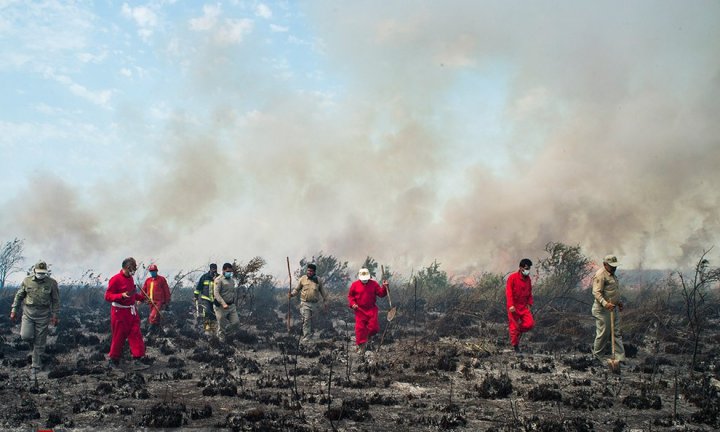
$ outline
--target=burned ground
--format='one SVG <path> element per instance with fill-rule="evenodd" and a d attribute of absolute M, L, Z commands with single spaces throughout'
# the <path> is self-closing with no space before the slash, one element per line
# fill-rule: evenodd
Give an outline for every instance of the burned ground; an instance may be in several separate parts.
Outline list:
<path fill-rule="evenodd" d="M 606 365 L 593 362 L 588 351 L 595 329 L 590 315 L 538 311 L 537 327 L 524 340 L 525 353 L 518 357 L 509 348 L 504 320 L 482 320 L 482 311 L 463 308 L 424 312 L 402 303 L 396 319 L 389 324 L 381 312 L 381 332 L 374 340 L 371 356 L 360 358 L 353 348 L 353 319 L 340 294 L 333 295 L 328 313 L 319 321 L 320 338 L 311 344 L 300 344 L 298 312 L 290 335 L 283 315 L 287 305 L 276 301 L 271 308 L 248 304 L 241 306 L 242 326 L 227 345 L 207 336 L 195 325 L 190 294 L 182 292 L 165 317 L 165 332 L 147 339 L 146 370 L 108 369 L 106 355 L 109 348 L 109 313 L 104 303 L 99 309 L 68 307 L 62 310 L 60 326 L 52 329 L 45 355 L 46 367 L 36 384 L 29 379 L 29 345 L 19 338 L 19 325 L 10 323 L 6 316 L 0 316 L 0 356 L 3 405 L 0 409 L 0 428 L 24 430 L 30 427 L 62 429 L 225 428 L 232 430 L 445 430 L 546 431 L 715 430 L 720 426 L 720 382 L 716 323 L 710 323 L 694 372 L 689 373 L 689 346 L 681 325 L 666 327 L 655 321 L 626 323 L 635 333 L 626 337 L 629 358 L 619 376 L 611 373 Z"/>

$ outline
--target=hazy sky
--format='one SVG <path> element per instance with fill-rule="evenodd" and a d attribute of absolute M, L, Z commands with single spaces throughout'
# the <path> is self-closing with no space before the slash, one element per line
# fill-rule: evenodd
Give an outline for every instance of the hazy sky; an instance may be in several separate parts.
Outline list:
<path fill-rule="evenodd" d="M 499 1 L 219 1 L 207 3 L 163 0 L 145 2 L 0 0 L 0 176 L 0 241 L 25 238 L 27 266 L 40 257 L 52 263 L 57 276 L 72 277 L 87 269 L 114 274 L 125 256 L 158 263 L 162 273 L 263 255 L 270 273 L 283 276 L 286 255 L 294 262 L 321 250 L 359 264 L 367 254 L 402 271 L 424 267 L 436 258 L 446 270 L 458 273 L 513 270 L 521 257 L 538 258 L 549 240 L 581 245 L 594 260 L 612 251 L 631 267 L 666 268 L 694 261 L 700 250 L 720 243 L 720 1 L 517 2 Z"/>

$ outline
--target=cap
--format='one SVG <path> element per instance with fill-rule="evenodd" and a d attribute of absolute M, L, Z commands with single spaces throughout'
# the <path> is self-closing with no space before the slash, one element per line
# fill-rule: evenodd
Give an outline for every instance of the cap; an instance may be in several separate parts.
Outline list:
<path fill-rule="evenodd" d="M 369 270 L 366 268 L 361 268 L 358 273 L 358 276 L 359 280 L 364 281 L 368 281 L 371 277 Z"/>
<path fill-rule="evenodd" d="M 38 261 L 35 265 L 34 268 L 34 272 L 37 273 L 48 273 L 48 267 L 46 262 L 42 261 Z"/>
<path fill-rule="evenodd" d="M 152 264 L 148 267 L 148 271 L 158 271 L 158 268 L 156 264 Z"/>
<path fill-rule="evenodd" d="M 621 264 L 620 263 L 616 256 L 611 254 L 606 256 L 605 257 L 603 262 L 607 264 L 612 267 L 617 267 Z"/>

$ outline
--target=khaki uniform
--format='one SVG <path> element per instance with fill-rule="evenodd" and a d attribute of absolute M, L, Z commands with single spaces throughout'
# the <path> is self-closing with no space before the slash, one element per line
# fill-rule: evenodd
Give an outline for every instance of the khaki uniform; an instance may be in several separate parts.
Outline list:
<path fill-rule="evenodd" d="M 34 276 L 28 276 L 22 282 L 20 288 L 16 294 L 12 306 L 12 312 L 17 313 L 17 308 L 24 302 L 21 326 L 21 339 L 33 342 L 32 368 L 38 369 L 42 368 L 41 354 L 44 350 L 51 316 L 57 316 L 60 307 L 58 286 L 56 281 L 49 276 L 39 280 Z"/>
<path fill-rule="evenodd" d="M 299 279 L 298 284 L 292 292 L 293 297 L 299 293 L 301 302 L 300 307 L 301 314 L 303 321 L 303 339 L 306 341 L 310 339 L 314 332 L 312 325 L 312 318 L 320 312 L 320 300 L 325 302 L 327 298 L 321 279 L 316 277 L 315 280 L 310 279 L 306 274 Z"/>
<path fill-rule="evenodd" d="M 229 325 L 237 326 L 239 323 L 239 318 L 237 313 L 236 302 L 237 292 L 234 280 L 233 278 L 225 278 L 222 274 L 214 279 L 214 309 L 218 324 L 217 331 L 217 335 L 220 340 L 224 342 L 226 335 L 226 330 Z M 222 308 L 224 305 L 228 305 L 227 309 Z"/>
<path fill-rule="evenodd" d="M 617 277 L 611 274 L 603 267 L 597 271 L 593 278 L 592 291 L 594 298 L 592 309 L 592 314 L 595 318 L 596 322 L 596 337 L 593 346 L 593 355 L 598 358 L 603 354 L 609 344 L 611 338 L 610 331 L 610 311 L 603 307 L 609 302 L 617 305 L 620 300 L 620 286 Z M 625 360 L 625 355 L 620 328 L 620 316 L 619 311 L 616 307 L 614 314 L 615 346 L 616 360 Z"/>

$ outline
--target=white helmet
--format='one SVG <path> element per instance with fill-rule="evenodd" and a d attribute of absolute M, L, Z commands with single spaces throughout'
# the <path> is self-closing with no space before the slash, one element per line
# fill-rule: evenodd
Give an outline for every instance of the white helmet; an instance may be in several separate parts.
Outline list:
<path fill-rule="evenodd" d="M 371 276 L 369 270 L 366 268 L 361 268 L 358 273 L 358 277 L 360 281 L 366 282 L 366 281 L 370 280 Z"/>

